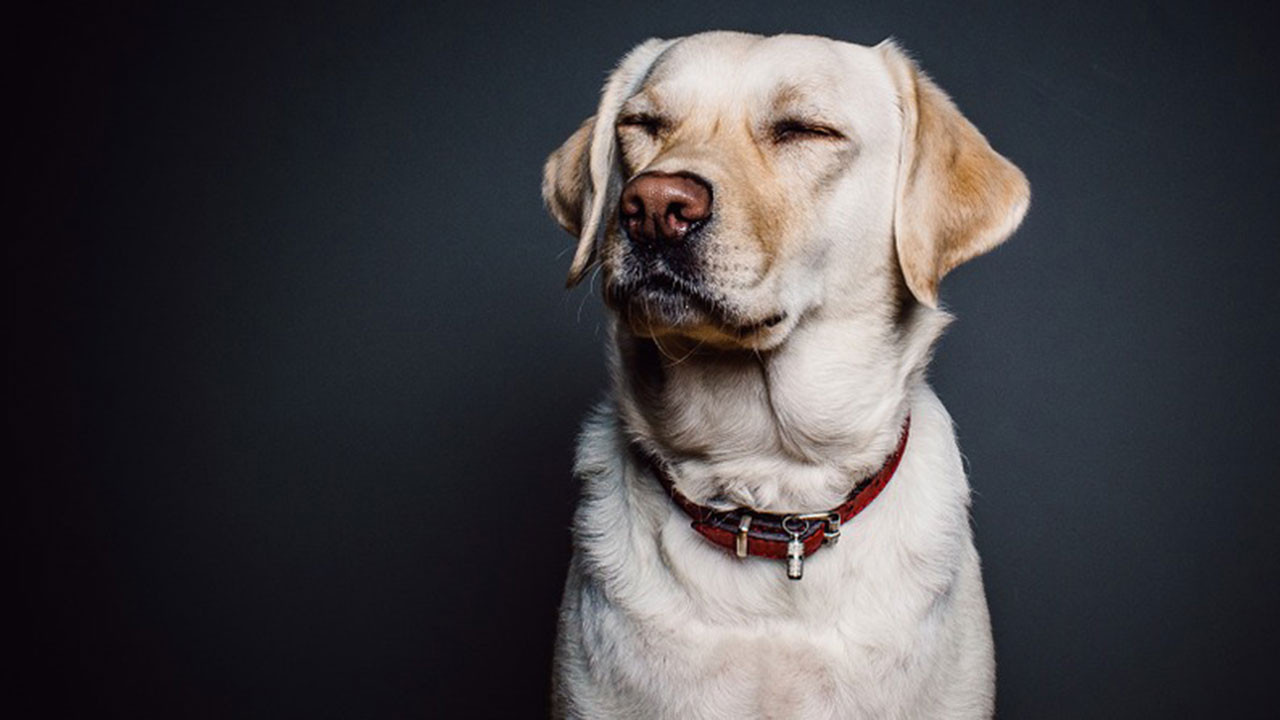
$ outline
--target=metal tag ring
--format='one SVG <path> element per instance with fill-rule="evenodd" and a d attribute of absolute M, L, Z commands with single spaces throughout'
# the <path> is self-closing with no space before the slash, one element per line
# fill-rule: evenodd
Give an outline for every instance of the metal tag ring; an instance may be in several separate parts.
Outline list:
<path fill-rule="evenodd" d="M 798 537 L 807 533 L 810 527 L 810 523 L 808 519 L 793 515 L 788 515 L 782 521 L 783 530 L 792 535 Z M 792 527 L 792 523 L 800 523 L 800 529 L 798 530 Z"/>

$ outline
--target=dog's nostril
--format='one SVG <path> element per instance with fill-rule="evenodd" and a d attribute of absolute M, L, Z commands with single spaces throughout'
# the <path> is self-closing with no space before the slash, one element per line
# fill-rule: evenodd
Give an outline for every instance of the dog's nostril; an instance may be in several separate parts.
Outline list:
<path fill-rule="evenodd" d="M 634 195 L 630 196 L 624 193 L 621 205 L 621 211 L 623 216 L 629 218 L 640 216 L 644 213 L 644 207 L 643 203 L 639 197 Z"/>
<path fill-rule="evenodd" d="M 634 178 L 624 187 L 620 204 L 620 213 L 627 229 L 633 240 L 648 241 L 681 241 L 695 224 L 710 218 L 712 199 L 709 183 L 696 176 L 686 174 L 646 173 Z"/>

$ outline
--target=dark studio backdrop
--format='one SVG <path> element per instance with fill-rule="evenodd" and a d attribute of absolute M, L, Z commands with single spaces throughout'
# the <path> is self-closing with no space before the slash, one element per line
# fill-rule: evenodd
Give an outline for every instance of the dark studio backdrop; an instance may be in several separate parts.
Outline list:
<path fill-rule="evenodd" d="M 975 492 L 973 512 L 997 640 L 1001 718 L 1264 716 L 1274 692 L 1280 594 L 1277 412 L 1280 132 L 1273 21 L 1263 12 L 1221 3 L 589 3 L 498 7 L 477 2 L 260 8 L 166 3 L 8 20 L 11 163 L 9 429 L 17 558 L 9 585 L 11 717 L 531 717 L 544 716 L 556 609 L 568 557 L 572 448 L 580 419 L 605 388 L 602 309 L 592 290 L 563 291 L 571 241 L 543 212 L 538 194 L 542 160 L 592 111 L 606 70 L 640 39 L 718 28 L 817 33 L 868 44 L 896 35 L 993 143 L 1029 175 L 1035 198 L 1025 225 L 1006 246 L 947 277 L 942 297 L 959 318 L 940 345 L 931 378 L 956 420 Z"/>

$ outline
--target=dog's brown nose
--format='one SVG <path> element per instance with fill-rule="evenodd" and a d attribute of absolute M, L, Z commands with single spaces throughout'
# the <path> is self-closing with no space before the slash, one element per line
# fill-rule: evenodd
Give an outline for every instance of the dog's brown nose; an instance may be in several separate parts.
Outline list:
<path fill-rule="evenodd" d="M 642 174 L 632 179 L 623 189 L 620 206 L 621 218 L 624 228 L 633 241 L 653 242 L 659 240 L 672 242 L 682 240 L 694 226 L 710 217 L 712 201 L 710 185 L 704 180 L 691 174 L 672 174 L 652 172 Z"/>

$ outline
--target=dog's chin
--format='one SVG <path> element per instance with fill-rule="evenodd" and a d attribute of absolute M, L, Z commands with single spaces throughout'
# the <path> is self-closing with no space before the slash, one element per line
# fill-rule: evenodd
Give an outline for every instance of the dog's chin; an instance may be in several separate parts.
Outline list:
<path fill-rule="evenodd" d="M 679 343 L 685 341 L 722 349 L 768 350 L 781 344 L 794 325 L 789 315 L 781 311 L 764 314 L 759 320 L 745 318 L 708 294 L 671 287 L 669 282 L 655 282 L 625 287 L 606 283 L 605 292 L 606 304 L 617 313 L 620 320 L 637 336 Z"/>

